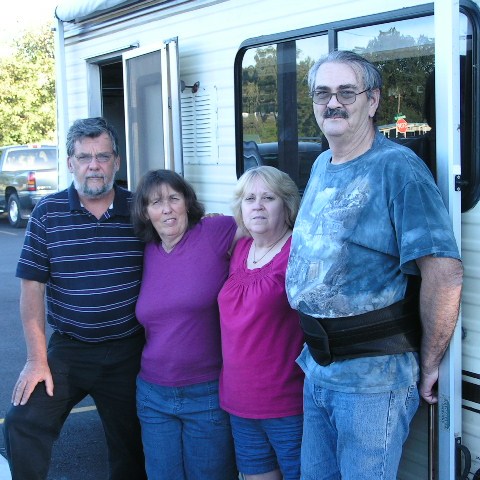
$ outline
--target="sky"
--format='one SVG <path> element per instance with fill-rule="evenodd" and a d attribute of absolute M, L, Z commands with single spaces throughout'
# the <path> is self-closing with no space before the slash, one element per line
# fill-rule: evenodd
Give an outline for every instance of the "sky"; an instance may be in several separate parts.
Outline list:
<path fill-rule="evenodd" d="M 0 29 L 0 55 L 8 53 L 8 46 L 13 38 L 17 37 L 25 30 L 47 22 L 53 19 L 55 8 L 62 0 L 9 0 L 6 2 L 2 2 L 2 19 Z"/>

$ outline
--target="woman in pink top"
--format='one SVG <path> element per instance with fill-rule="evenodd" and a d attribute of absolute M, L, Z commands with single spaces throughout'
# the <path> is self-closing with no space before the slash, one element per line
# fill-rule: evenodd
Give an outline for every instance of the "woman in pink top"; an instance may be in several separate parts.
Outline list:
<path fill-rule="evenodd" d="M 248 479 L 277 480 L 298 480 L 300 476 L 300 450 L 303 420 L 302 398 L 303 374 L 295 362 L 302 348 L 303 338 L 297 313 L 290 308 L 285 291 L 285 275 L 290 246 L 292 230 L 299 206 L 298 188 L 288 175 L 272 167 L 262 166 L 247 171 L 239 180 L 235 191 L 234 214 L 237 223 L 248 235 L 237 242 L 230 264 L 229 276 L 218 296 L 221 325 L 223 366 L 220 378 L 220 406 L 230 414 L 238 468 Z"/>

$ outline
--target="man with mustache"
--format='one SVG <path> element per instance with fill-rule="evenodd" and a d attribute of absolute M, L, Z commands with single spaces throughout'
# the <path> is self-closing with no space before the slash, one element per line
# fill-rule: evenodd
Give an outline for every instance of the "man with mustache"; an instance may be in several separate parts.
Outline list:
<path fill-rule="evenodd" d="M 439 365 L 454 330 L 458 314 L 462 280 L 462 266 L 447 212 L 430 171 L 412 151 L 388 140 L 374 126 L 382 86 L 381 75 L 374 65 L 355 53 L 337 51 L 316 62 L 308 74 L 315 118 L 331 147 L 315 161 L 294 228 L 286 281 L 290 305 L 299 311 L 307 345 L 297 361 L 306 374 L 304 389 L 304 431 L 301 460 L 302 480 L 390 480 L 396 478 L 403 444 L 408 435 L 410 422 L 419 405 L 419 395 L 429 403 L 435 403 Z"/>
<path fill-rule="evenodd" d="M 63 424 L 72 408 L 89 394 L 93 398 L 104 428 L 108 448 L 109 476 L 110 480 L 128 480 L 145 479 L 144 460 L 135 400 L 136 382 L 144 340 L 144 333 L 134 314 L 142 274 L 143 245 L 136 237 L 130 222 L 130 192 L 113 184 L 120 162 L 117 133 L 103 118 L 89 118 L 75 121 L 67 135 L 68 168 L 73 175 L 73 183 L 68 189 L 46 197 L 38 203 L 28 224 L 24 245 L 17 268 L 17 276 L 21 278 L 20 310 L 27 347 L 27 361 L 14 387 L 11 407 L 6 416 L 4 429 L 7 454 L 13 480 L 38 480 L 47 478 L 53 442 L 58 437 Z M 47 346 L 45 321 L 54 329 Z"/>

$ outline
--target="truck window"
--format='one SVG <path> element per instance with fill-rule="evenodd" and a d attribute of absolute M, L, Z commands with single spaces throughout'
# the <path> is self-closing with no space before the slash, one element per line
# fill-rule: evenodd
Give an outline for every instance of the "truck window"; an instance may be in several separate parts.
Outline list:
<path fill-rule="evenodd" d="M 242 44 L 235 61 L 237 165 L 238 176 L 251 166 L 265 164 L 275 166 L 289 173 L 302 193 L 308 180 L 311 167 L 318 154 L 329 147 L 315 121 L 307 85 L 307 72 L 316 59 L 334 49 L 351 50 L 364 56 L 377 65 L 382 73 L 384 84 L 376 125 L 386 137 L 412 148 L 426 163 L 435 176 L 435 41 L 433 7 L 427 7 L 412 18 L 412 11 L 407 8 L 395 15 L 396 21 L 386 21 L 389 17 L 378 15 L 370 16 L 367 26 L 364 19 L 315 27 L 301 31 L 275 35 L 269 43 L 269 37 L 248 40 Z M 475 30 L 477 12 L 462 7 L 460 32 L 461 44 L 460 60 L 461 70 L 461 112 L 462 194 L 462 210 L 466 211 L 474 206 L 480 197 L 480 159 L 475 152 L 480 130 L 477 100 L 472 87 L 478 82 L 473 65 L 479 63 L 473 48 L 477 34 Z"/>
<path fill-rule="evenodd" d="M 35 169 L 37 170 L 52 169 L 57 167 L 57 160 L 56 149 L 46 149 L 44 150 L 38 150 L 35 161 Z"/>
<path fill-rule="evenodd" d="M 16 153 L 12 152 L 11 153 L 7 153 L 7 155 L 5 159 L 3 170 L 6 171 L 12 171 L 19 170 L 21 167 L 20 159 Z"/>
<path fill-rule="evenodd" d="M 53 169 L 57 167 L 57 150 L 54 148 L 39 149 L 35 148 L 36 149 L 29 149 L 21 150 L 23 149 L 8 152 L 5 159 L 3 169 L 5 171 L 39 170 Z"/>

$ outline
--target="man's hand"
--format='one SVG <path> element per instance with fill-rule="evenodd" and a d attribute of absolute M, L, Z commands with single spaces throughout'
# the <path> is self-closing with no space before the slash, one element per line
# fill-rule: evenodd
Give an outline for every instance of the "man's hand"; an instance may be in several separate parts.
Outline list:
<path fill-rule="evenodd" d="M 12 403 L 16 406 L 26 404 L 32 393 L 38 383 L 45 382 L 46 391 L 48 395 L 53 396 L 53 381 L 47 358 L 47 353 L 45 329 L 45 284 L 31 280 L 21 279 L 20 310 L 27 349 L 27 361 L 16 382 L 12 396 Z"/>
<path fill-rule="evenodd" d="M 433 404 L 438 402 L 438 395 L 435 387 L 437 383 L 439 374 L 438 368 L 431 373 L 425 373 L 423 370 L 421 373 L 421 377 L 419 387 L 419 392 L 421 397 L 429 404 Z"/>
<path fill-rule="evenodd" d="M 50 396 L 53 396 L 54 385 L 53 384 L 53 379 L 47 361 L 27 360 L 25 365 L 19 376 L 14 388 L 11 400 L 14 406 L 22 405 L 26 404 L 38 383 L 45 382 L 46 393 Z"/>

